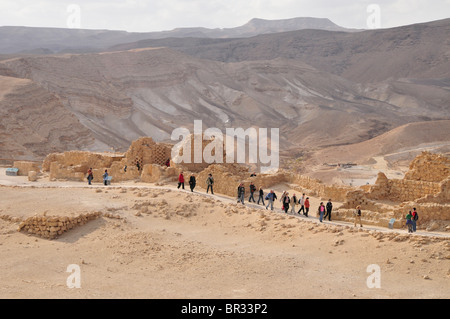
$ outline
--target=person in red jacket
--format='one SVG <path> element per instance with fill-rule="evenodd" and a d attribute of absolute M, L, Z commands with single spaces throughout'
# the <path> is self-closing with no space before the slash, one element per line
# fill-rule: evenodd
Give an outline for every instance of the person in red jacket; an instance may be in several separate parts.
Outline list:
<path fill-rule="evenodd" d="M 184 187 L 184 176 L 182 171 L 179 175 L 178 182 L 178 187 L 177 187 L 179 190 L 180 186 L 182 186 L 182 189 L 186 189 Z"/>
<path fill-rule="evenodd" d="M 304 214 L 307 218 L 308 216 L 308 214 L 310 206 L 309 197 L 307 197 L 304 204 L 305 210 Z"/>

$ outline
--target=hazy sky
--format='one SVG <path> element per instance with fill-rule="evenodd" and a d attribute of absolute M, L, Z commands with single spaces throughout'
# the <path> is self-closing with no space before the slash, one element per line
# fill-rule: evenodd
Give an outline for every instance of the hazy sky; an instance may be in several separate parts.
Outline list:
<path fill-rule="evenodd" d="M 378 26 L 385 28 L 442 19 L 450 17 L 450 0 L 286 0 L 91 0 L 0 0 L 0 26 L 66 27 L 80 27 L 84 29 L 105 29 L 141 32 L 171 30 L 180 27 L 230 28 L 242 25 L 253 18 L 272 19 L 285 19 L 297 17 L 309 17 L 328 18 L 340 26 L 351 28 L 368 28 L 368 21 L 379 21 Z M 378 20 L 372 19 L 377 14 Z"/>

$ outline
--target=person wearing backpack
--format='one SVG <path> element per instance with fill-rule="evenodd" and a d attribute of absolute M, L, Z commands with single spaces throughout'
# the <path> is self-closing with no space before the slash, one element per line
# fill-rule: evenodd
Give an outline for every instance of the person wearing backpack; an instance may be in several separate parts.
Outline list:
<path fill-rule="evenodd" d="M 268 199 L 268 205 L 267 203 L 266 210 L 267 210 L 270 205 L 271 207 L 272 212 L 273 210 L 273 205 L 274 201 L 278 198 L 277 197 L 273 190 L 271 190 L 270 193 L 267 194 L 266 199 L 267 201 Z"/>
<path fill-rule="evenodd" d="M 361 207 L 362 206 L 358 205 L 355 210 L 353 214 L 354 214 L 355 219 L 354 220 L 354 226 L 356 227 L 357 222 L 359 221 L 360 227 L 363 227 L 361 219 L 362 214 L 361 210 Z"/>
<path fill-rule="evenodd" d="M 213 191 L 214 177 L 213 179 L 212 174 L 209 174 L 209 175 L 206 181 L 207 187 L 207 194 L 209 191 L 210 188 L 211 190 L 211 194 L 215 195 L 214 194 Z"/>
<path fill-rule="evenodd" d="M 307 212 L 305 215 L 305 201 L 306 201 L 305 197 L 305 193 L 303 193 L 302 197 L 299 199 L 298 204 L 301 206 L 298 212 L 297 212 L 300 216 L 300 212 L 304 211 L 303 212 L 303 215 L 307 216 Z"/>
<path fill-rule="evenodd" d="M 414 209 L 413 207 L 412 217 L 411 219 L 413 232 L 416 232 L 417 226 L 417 222 L 419 218 L 418 214 L 415 207 Z"/>

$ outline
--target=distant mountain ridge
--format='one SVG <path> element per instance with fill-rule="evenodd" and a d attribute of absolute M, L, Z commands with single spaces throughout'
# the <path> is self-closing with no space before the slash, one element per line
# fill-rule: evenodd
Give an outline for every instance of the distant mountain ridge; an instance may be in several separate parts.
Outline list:
<path fill-rule="evenodd" d="M 314 18 L 294 18 L 282 20 L 273 20 L 253 19 L 244 25 L 233 28 L 215 29 L 201 28 L 178 28 L 170 31 L 150 32 L 132 32 L 108 30 L 97 30 L 75 29 L 22 27 L 8 26 L 0 27 L 0 54 L 24 53 L 29 54 L 74 53 L 98 52 L 115 45 L 149 39 L 176 38 L 194 37 L 199 38 L 241 38 L 252 37 L 257 35 L 307 29 L 315 29 L 333 31 L 355 31 L 340 27 L 328 19 Z"/>

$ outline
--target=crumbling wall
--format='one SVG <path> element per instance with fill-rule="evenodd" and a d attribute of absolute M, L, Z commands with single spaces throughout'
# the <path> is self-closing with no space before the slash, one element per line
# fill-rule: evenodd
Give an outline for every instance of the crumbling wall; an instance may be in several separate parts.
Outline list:
<path fill-rule="evenodd" d="M 126 159 L 126 165 L 129 167 L 135 167 L 139 166 L 141 169 L 147 164 L 155 164 L 163 166 L 166 163 L 167 159 L 170 159 L 172 146 L 170 144 L 158 143 L 154 142 L 152 138 L 148 137 L 142 137 L 135 141 L 133 141 L 130 147 L 124 156 Z"/>
<path fill-rule="evenodd" d="M 28 173 L 31 171 L 38 173 L 40 172 L 39 164 L 35 162 L 23 161 L 14 161 L 13 166 L 14 168 L 18 168 L 18 172 L 17 175 L 20 176 L 28 176 Z"/>
<path fill-rule="evenodd" d="M 21 222 L 18 230 L 26 232 L 29 234 L 33 234 L 47 239 L 53 239 L 61 235 L 65 232 L 78 226 L 86 224 L 88 221 L 96 219 L 101 216 L 101 212 L 91 212 L 93 213 L 82 214 L 75 216 L 68 217 L 48 216 L 36 216 L 30 217 Z"/>
<path fill-rule="evenodd" d="M 322 183 L 320 180 L 314 179 L 310 177 L 296 174 L 286 174 L 287 178 L 287 181 L 291 183 L 300 187 L 302 192 L 307 193 L 312 196 L 317 196 L 327 200 L 330 199 L 334 201 L 345 201 L 346 199 L 347 192 L 355 190 L 355 188 L 350 186 L 327 185 Z"/>
<path fill-rule="evenodd" d="M 142 182 L 153 183 L 163 180 L 177 181 L 181 170 L 180 168 L 162 166 L 155 164 L 148 164 L 144 166 L 142 171 L 141 178 L 140 176 Z M 189 177 L 185 174 L 184 174 L 186 182 L 184 183 L 186 184 Z"/>
<path fill-rule="evenodd" d="M 59 163 L 63 167 L 79 167 L 78 171 L 86 172 L 91 167 L 93 168 L 104 167 L 108 168 L 111 167 L 112 163 L 116 161 L 120 161 L 124 158 L 124 154 L 106 153 L 96 153 L 84 151 L 69 151 L 62 153 L 54 153 L 50 154 L 44 159 L 42 167 L 43 167 L 43 171 L 50 171 L 51 167 L 51 163 L 55 162 Z"/>
<path fill-rule="evenodd" d="M 437 194 L 433 195 L 427 195 L 416 201 L 419 203 L 432 203 L 445 204 L 450 203 L 450 177 L 448 177 L 448 178 L 441 182 L 440 185 L 440 190 Z"/>
<path fill-rule="evenodd" d="M 432 182 L 403 179 L 396 179 L 388 180 L 384 173 L 379 173 L 375 185 L 371 187 L 367 193 L 367 198 L 374 200 L 388 200 L 396 202 L 400 202 L 413 201 L 428 195 L 435 195 L 441 191 L 441 187 L 440 183 Z"/>
<path fill-rule="evenodd" d="M 424 152 L 415 158 L 411 163 L 408 171 L 405 176 L 405 180 L 413 180 L 418 181 L 433 182 L 438 183 L 442 181 L 447 178 L 450 174 L 450 159 L 442 154 L 433 154 L 429 152 Z"/>

